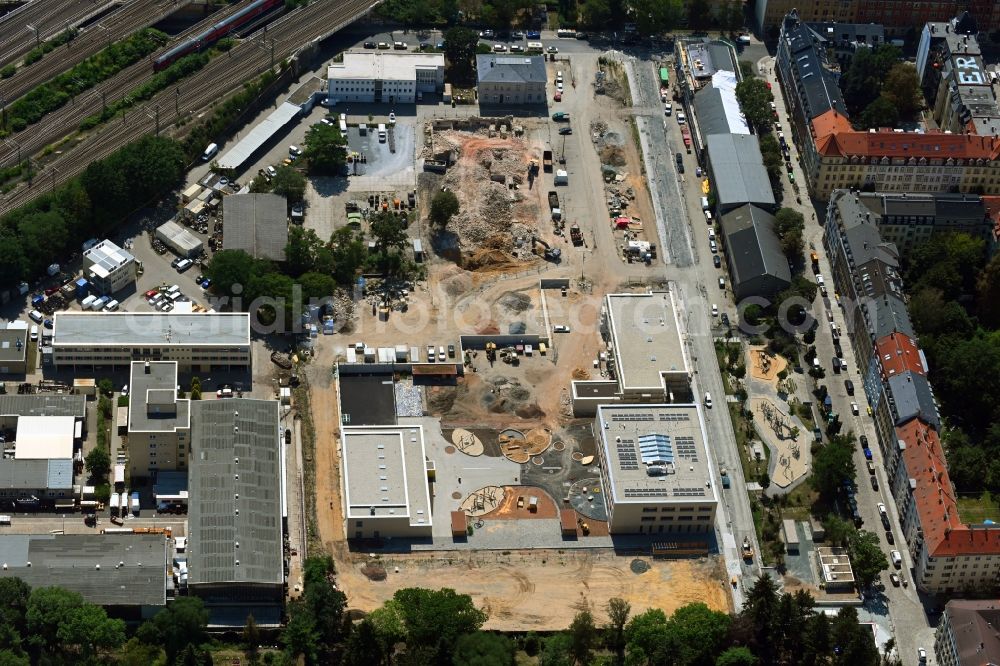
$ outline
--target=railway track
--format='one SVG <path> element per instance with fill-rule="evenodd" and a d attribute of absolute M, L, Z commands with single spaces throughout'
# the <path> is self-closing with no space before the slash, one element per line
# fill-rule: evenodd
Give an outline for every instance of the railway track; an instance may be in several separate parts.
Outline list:
<path fill-rule="evenodd" d="M 41 61 L 20 69 L 14 76 L 0 83 L 0 97 L 10 104 L 36 87 L 65 71 L 114 42 L 121 39 L 144 27 L 155 24 L 193 0 L 134 0 L 100 23 L 82 32 L 70 43 L 46 55 Z"/>
<path fill-rule="evenodd" d="M 115 3 L 99 0 L 34 0 L 4 16 L 0 21 L 0 67 L 16 62 L 39 43 L 43 42 L 86 18 L 107 8 Z"/>
<path fill-rule="evenodd" d="M 0 143 L 0 167 L 12 166 L 27 157 L 35 154 L 75 130 L 85 118 L 101 111 L 106 103 L 112 103 L 123 98 L 153 75 L 151 62 L 159 53 L 168 49 L 176 43 L 204 29 L 221 18 L 238 11 L 253 0 L 245 0 L 219 11 L 180 34 L 177 38 L 147 59 L 134 64 L 105 81 L 75 97 L 73 101 L 48 114 L 39 122 L 29 126 Z M 0 98 L 5 94 L 0 91 Z"/>
<path fill-rule="evenodd" d="M 142 135 L 156 131 L 156 107 L 161 130 L 182 119 L 190 119 L 198 112 L 224 97 L 224 92 L 233 90 L 246 80 L 263 72 L 271 66 L 272 59 L 276 63 L 291 55 L 305 44 L 323 35 L 340 29 L 352 22 L 375 4 L 378 0 L 348 0 L 344 2 L 320 1 L 293 11 L 268 26 L 265 38 L 262 29 L 232 49 L 229 57 L 217 57 L 204 68 L 182 83 L 180 97 L 171 89 L 165 90 L 143 105 L 127 114 L 126 122 L 111 121 L 87 136 L 71 149 L 55 158 L 36 174 L 33 188 L 22 183 L 0 202 L 0 214 L 9 212 L 81 173 L 91 162 L 101 159 Z"/>

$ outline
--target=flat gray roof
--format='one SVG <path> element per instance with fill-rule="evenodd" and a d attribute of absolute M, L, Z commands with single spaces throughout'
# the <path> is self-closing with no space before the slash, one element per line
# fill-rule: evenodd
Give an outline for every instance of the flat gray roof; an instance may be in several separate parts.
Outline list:
<path fill-rule="evenodd" d="M 29 333 L 27 329 L 0 329 L 0 361 L 15 361 L 24 362 L 26 359 L 26 351 Z"/>
<path fill-rule="evenodd" d="M 623 390 L 651 388 L 659 390 L 663 388 L 662 374 L 689 374 L 688 360 L 684 350 L 672 292 L 654 292 L 642 294 L 607 294 L 606 300 L 610 329 L 619 373 L 618 378 Z"/>
<path fill-rule="evenodd" d="M 248 313 L 193 313 L 189 314 L 120 312 L 108 313 L 91 313 L 59 312 L 54 315 L 53 347 L 70 346 L 150 346 L 154 347 L 177 346 L 233 346 L 250 344 L 250 322 Z"/>
<path fill-rule="evenodd" d="M 189 584 L 214 583 L 264 583 L 281 584 L 283 580 L 282 487 L 282 459 L 278 401 L 233 398 L 229 399 L 195 401 L 192 405 L 192 453 L 189 464 Z"/>
<path fill-rule="evenodd" d="M 5 563 L 0 572 L 0 577 L 19 578 L 33 588 L 56 585 L 81 594 L 86 602 L 104 606 L 162 606 L 166 604 L 167 539 L 162 535 L 132 534 L 79 534 L 57 535 L 0 535 L 0 559 Z"/>
<path fill-rule="evenodd" d="M 373 518 L 408 517 L 411 526 L 431 525 L 431 509 L 427 479 L 425 451 L 422 426 L 417 425 L 379 426 L 344 427 L 341 434 L 344 465 L 347 511 L 347 518 Z"/>
<path fill-rule="evenodd" d="M 223 228 L 224 248 L 230 250 L 243 250 L 255 258 L 284 261 L 286 248 L 288 241 L 288 227 L 287 204 L 285 197 L 267 193 L 232 194 L 223 199 L 223 209 L 224 217 Z"/>
<path fill-rule="evenodd" d="M 129 432 L 138 431 L 172 432 L 180 428 L 190 428 L 190 400 L 177 398 L 177 363 L 164 361 L 136 361 L 131 364 L 128 427 Z"/>
<path fill-rule="evenodd" d="M 606 464 L 601 470 L 607 472 L 615 503 L 629 502 L 648 503 L 705 503 L 718 502 L 700 406 L 696 404 L 661 405 L 599 406 L 597 410 L 597 424 L 599 432 L 599 452 Z"/>
<path fill-rule="evenodd" d="M 0 489 L 11 490 L 71 490 L 73 485 L 73 462 L 71 458 L 62 459 L 0 459 Z"/>
<path fill-rule="evenodd" d="M 22 395 L 6 394 L 0 396 L 0 415 L 9 416 L 73 416 L 83 419 L 86 415 L 86 396 L 82 395 L 46 394 Z"/>

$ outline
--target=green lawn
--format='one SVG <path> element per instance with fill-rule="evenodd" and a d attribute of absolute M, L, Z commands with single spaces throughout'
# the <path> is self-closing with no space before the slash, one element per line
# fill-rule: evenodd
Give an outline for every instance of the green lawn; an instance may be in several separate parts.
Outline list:
<path fill-rule="evenodd" d="M 988 492 L 983 492 L 981 496 L 971 495 L 962 496 L 957 499 L 959 514 L 961 521 L 970 524 L 980 524 L 987 519 L 1000 522 L 1000 502 Z"/>

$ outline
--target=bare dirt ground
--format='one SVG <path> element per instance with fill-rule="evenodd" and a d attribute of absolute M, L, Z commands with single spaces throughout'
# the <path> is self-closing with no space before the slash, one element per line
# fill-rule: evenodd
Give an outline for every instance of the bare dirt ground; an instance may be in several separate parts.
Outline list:
<path fill-rule="evenodd" d="M 333 345 L 317 345 L 317 351 L 306 371 L 310 389 L 310 404 L 315 434 L 315 448 L 313 462 L 315 476 L 316 516 L 315 533 L 325 552 L 336 553 L 339 549 L 335 545 L 345 549 L 340 487 L 339 458 L 337 447 L 340 420 L 339 407 L 332 370 Z M 310 461 L 306 460 L 304 464 L 309 465 Z"/>
<path fill-rule="evenodd" d="M 352 608 L 368 612 L 379 607 L 399 589 L 415 585 L 433 589 L 447 587 L 471 596 L 475 604 L 490 613 L 485 628 L 493 630 L 561 630 L 569 626 L 575 614 L 583 609 L 592 610 L 598 623 L 606 620 L 604 606 L 609 598 L 617 596 L 630 601 L 634 615 L 650 608 L 661 608 L 668 614 L 687 603 L 700 601 L 717 610 L 730 611 L 730 602 L 719 560 L 715 558 L 672 560 L 652 560 L 647 557 L 639 558 L 650 569 L 638 575 L 631 570 L 632 558 L 597 552 L 521 551 L 509 554 L 495 552 L 410 554 L 381 560 L 389 574 L 385 581 L 372 582 L 360 572 L 368 557 L 364 554 L 352 554 L 351 564 L 340 568 L 338 581 L 347 594 Z"/>

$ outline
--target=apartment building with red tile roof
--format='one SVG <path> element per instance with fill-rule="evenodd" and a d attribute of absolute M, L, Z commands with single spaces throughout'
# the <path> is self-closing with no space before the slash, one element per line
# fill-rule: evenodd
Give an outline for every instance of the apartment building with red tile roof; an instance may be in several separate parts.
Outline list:
<path fill-rule="evenodd" d="M 885 192 L 968 192 L 974 190 L 993 195 L 1000 194 L 1000 136 L 950 133 L 937 130 L 913 132 L 890 128 L 855 130 L 845 116 L 834 108 L 811 120 L 810 136 L 802 143 L 803 164 L 813 196 L 827 201 L 834 190 L 855 187 Z"/>
<path fill-rule="evenodd" d="M 920 588 L 931 592 L 948 594 L 970 588 L 993 587 L 1000 578 L 1000 526 L 964 524 L 960 519 L 956 494 L 948 474 L 947 465 L 942 445 L 935 429 L 920 419 L 914 419 L 896 429 L 900 463 L 891 479 L 891 487 L 896 501 L 902 529 L 914 561 L 914 579 Z"/>
<path fill-rule="evenodd" d="M 875 345 L 877 361 L 879 365 L 879 371 L 883 380 L 887 380 L 891 377 L 908 371 L 921 375 L 926 375 L 925 361 L 917 344 L 913 338 L 903 333 L 894 332 L 876 341 Z"/>

